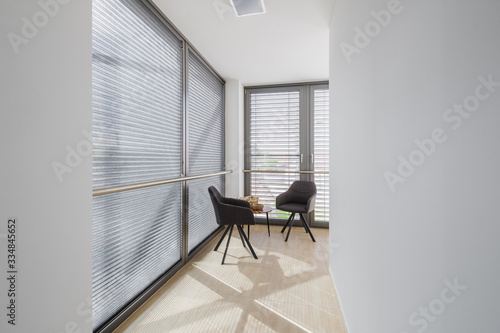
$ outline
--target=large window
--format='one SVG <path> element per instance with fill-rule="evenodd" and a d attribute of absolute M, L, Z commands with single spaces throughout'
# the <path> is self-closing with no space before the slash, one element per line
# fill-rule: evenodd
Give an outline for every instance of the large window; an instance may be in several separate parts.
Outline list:
<path fill-rule="evenodd" d="M 248 140 L 245 164 L 246 173 L 245 177 L 245 191 L 247 195 L 259 196 L 259 202 L 275 207 L 275 197 L 286 190 L 294 180 L 310 180 L 316 183 L 318 190 L 318 195 L 315 212 L 310 216 L 313 225 L 325 225 L 329 222 L 328 195 L 329 191 L 328 178 L 329 106 L 328 107 L 329 92 L 327 84 L 308 84 L 283 87 L 246 88 L 246 136 Z M 288 219 L 289 213 L 274 210 L 271 214 L 271 219 Z"/>
<path fill-rule="evenodd" d="M 224 193 L 224 143 L 224 83 L 219 77 L 154 9 L 141 1 L 119 0 L 93 0 L 93 193 L 93 331 L 111 331 L 164 281 L 183 265 L 218 229 L 207 189 L 212 184 Z M 184 176 L 199 176 L 204 178 L 183 181 Z"/>

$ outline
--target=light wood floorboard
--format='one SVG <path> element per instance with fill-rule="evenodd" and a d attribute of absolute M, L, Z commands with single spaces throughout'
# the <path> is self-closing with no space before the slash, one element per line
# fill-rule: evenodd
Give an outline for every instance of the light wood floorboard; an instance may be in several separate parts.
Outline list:
<path fill-rule="evenodd" d="M 267 233 L 267 226 L 257 225 L 251 227 L 250 241 L 259 259 L 255 260 L 248 249 L 243 247 L 238 232 L 234 229 L 225 264 L 221 265 L 222 256 L 225 248 L 227 236 L 217 252 L 213 251 L 220 235 L 185 266 L 136 312 L 114 332 L 122 333 L 205 332 L 231 333 L 250 332 L 311 332 L 346 333 L 334 287 L 328 272 L 328 230 L 312 228 L 317 243 L 313 243 L 302 227 L 293 227 L 288 242 L 284 243 L 285 235 L 280 233 L 281 227 L 271 225 L 271 238 Z"/>

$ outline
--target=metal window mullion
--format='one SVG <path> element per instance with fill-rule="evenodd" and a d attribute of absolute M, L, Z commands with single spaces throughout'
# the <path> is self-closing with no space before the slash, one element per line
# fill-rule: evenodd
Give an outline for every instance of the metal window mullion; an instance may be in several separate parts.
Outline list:
<path fill-rule="evenodd" d="M 182 89 L 183 93 L 183 166 L 182 171 L 185 176 L 189 176 L 189 166 L 188 123 L 188 74 L 187 76 L 189 46 L 185 40 L 183 40 L 183 85 Z M 188 234 L 189 230 L 188 226 L 189 220 L 189 182 L 185 181 L 182 187 L 183 194 L 182 197 L 182 229 L 181 242 L 182 246 L 181 253 L 183 264 L 187 263 L 188 259 Z"/>
<path fill-rule="evenodd" d="M 251 115 L 250 105 L 251 103 L 250 98 L 251 94 L 245 87 L 244 92 L 244 169 L 251 169 L 251 146 L 252 144 L 250 135 L 251 129 L 250 119 Z M 246 173 L 244 175 L 244 194 L 245 196 L 249 195 L 250 191 L 251 181 L 251 175 Z"/>

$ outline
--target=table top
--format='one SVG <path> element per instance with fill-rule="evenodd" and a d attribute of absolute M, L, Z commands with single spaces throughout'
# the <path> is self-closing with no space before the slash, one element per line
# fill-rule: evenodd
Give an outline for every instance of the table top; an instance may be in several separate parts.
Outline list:
<path fill-rule="evenodd" d="M 272 211 L 273 209 L 269 206 L 264 206 L 262 210 L 258 211 L 252 209 L 252 212 L 256 214 L 264 213 L 268 213 Z"/>

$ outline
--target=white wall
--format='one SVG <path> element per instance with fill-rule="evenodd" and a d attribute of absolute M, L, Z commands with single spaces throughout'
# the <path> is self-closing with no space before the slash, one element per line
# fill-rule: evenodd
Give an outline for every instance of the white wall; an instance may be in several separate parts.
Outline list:
<path fill-rule="evenodd" d="M 7 323 L 6 308 L 8 300 L 6 274 L 7 243 L 4 237 L 0 238 L 0 265 L 1 269 L 0 292 L 0 332 L 90 332 L 91 260 L 91 239 L 92 207 L 91 194 L 92 178 L 91 143 L 81 131 L 91 131 L 91 1 L 43 0 L 42 4 L 53 3 L 47 9 L 50 15 L 44 13 L 37 1 L 3 0 L 0 5 L 0 76 L 0 146 L 1 152 L 0 177 L 0 236 L 5 236 L 8 217 L 18 217 L 18 244 L 17 319 L 15 328 Z M 51 165 L 55 161 L 66 165 L 66 148 L 83 151 L 83 157 L 73 156 L 70 162 L 72 172 L 63 174 L 61 183 Z M 16 48 L 12 47 L 9 37 L 22 41 Z M 30 27 L 34 20 L 39 26 Z M 12 32 L 19 36 L 7 35 Z"/>
<path fill-rule="evenodd" d="M 373 30 L 371 43 L 358 39 L 357 51 L 342 42 L 355 46 L 355 27 L 377 29 L 370 11 L 386 9 L 390 0 L 337 0 L 331 26 L 330 80 L 331 94 L 331 114 L 332 216 L 331 241 L 340 245 L 331 255 L 330 264 L 351 333 L 428 332 L 459 333 L 500 331 L 499 313 L 500 249 L 500 176 L 500 130 L 500 84 L 488 91 L 477 78 L 492 75 L 494 82 L 500 82 L 500 45 L 498 41 L 500 2 L 491 0 L 470 1 L 460 0 L 418 1 L 402 0 L 391 21 L 378 31 Z M 438 144 L 412 173 L 403 174 L 392 191 L 385 177 L 386 171 L 398 175 L 399 158 L 422 157 L 414 141 L 430 138 L 433 129 L 441 129 L 446 140 Z M 475 93 L 482 99 L 474 112 L 465 111 L 459 127 L 457 114 L 447 110 L 467 101 L 474 110 Z M 465 289 L 452 292 L 445 281 L 453 283 L 455 278 Z M 347 62 L 349 51 L 354 52 Z"/>
<path fill-rule="evenodd" d="M 239 197 L 244 195 L 244 179 L 242 171 L 244 168 L 244 94 L 243 87 L 240 81 L 232 79 L 227 79 L 225 87 L 225 138 L 226 170 L 233 170 L 233 173 L 226 176 L 226 191 L 225 195 L 229 197 Z"/>

